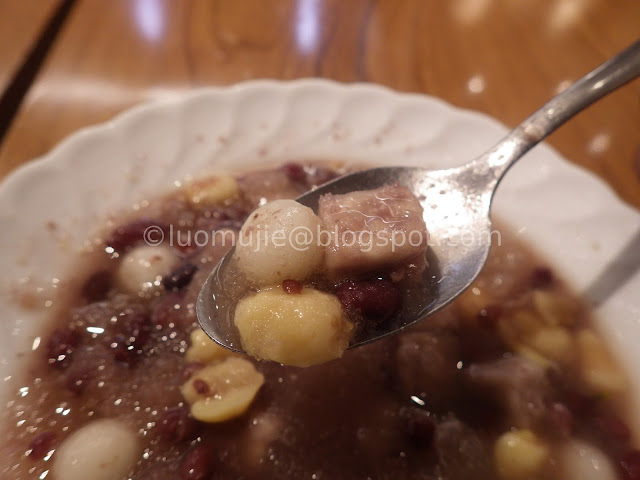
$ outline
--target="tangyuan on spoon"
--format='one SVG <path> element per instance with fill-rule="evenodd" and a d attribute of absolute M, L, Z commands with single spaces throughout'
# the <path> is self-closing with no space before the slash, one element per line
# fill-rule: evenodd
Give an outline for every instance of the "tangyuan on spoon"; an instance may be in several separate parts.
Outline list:
<path fill-rule="evenodd" d="M 209 276 L 199 295 L 196 310 L 200 326 L 216 343 L 235 351 L 294 365 L 305 366 L 339 357 L 345 349 L 365 344 L 399 331 L 435 313 L 463 292 L 478 275 L 485 263 L 491 244 L 491 202 L 497 187 L 507 170 L 529 150 L 566 121 L 589 105 L 640 75 L 640 45 L 638 41 L 585 76 L 545 104 L 488 151 L 463 166 L 444 170 L 432 170 L 416 167 L 384 167 L 355 172 L 336 179 L 302 195 L 293 202 L 265 206 L 250 215 L 241 232 L 238 242 L 254 234 L 263 233 L 262 244 L 258 238 L 231 249 Z M 340 215 L 350 212 L 361 217 L 363 227 L 357 232 L 368 231 L 367 240 L 387 240 L 387 245 L 371 254 L 333 255 L 341 248 L 339 234 L 347 230 L 349 216 L 330 222 L 325 221 L 336 212 Z M 382 311 L 396 300 L 389 283 L 403 285 L 402 308 L 395 314 L 369 325 L 354 324 L 341 311 L 352 299 L 363 308 L 376 304 Z M 373 277 L 362 291 L 350 291 L 349 274 L 342 275 L 339 266 L 351 262 L 356 279 L 368 272 Z M 343 294 L 339 302 L 326 292 L 327 285 L 339 285 Z M 401 255 L 393 231 L 404 231 L 405 256 Z M 426 233 L 420 224 L 425 221 L 429 239 L 407 238 L 412 231 Z M 371 245 L 356 235 L 348 241 L 358 243 L 362 252 Z M 407 269 L 395 263 L 382 268 L 389 258 L 405 262 Z M 422 273 L 417 281 L 408 278 L 417 271 Z M 421 209 L 422 218 L 415 219 L 416 205 Z M 385 222 L 391 227 L 379 238 Z M 376 267 L 367 271 L 365 260 Z"/>

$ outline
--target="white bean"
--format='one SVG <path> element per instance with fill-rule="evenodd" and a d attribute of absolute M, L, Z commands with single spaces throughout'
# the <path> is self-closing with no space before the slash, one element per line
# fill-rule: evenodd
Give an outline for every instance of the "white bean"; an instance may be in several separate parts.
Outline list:
<path fill-rule="evenodd" d="M 562 472 L 562 478 L 569 480 L 616 480 L 618 477 L 614 468 L 607 456 L 599 449 L 589 444 L 579 440 L 573 440 L 561 449 L 559 461 Z"/>
<path fill-rule="evenodd" d="M 222 422 L 240 416 L 248 409 L 264 382 L 264 376 L 256 370 L 252 362 L 243 358 L 229 357 L 221 362 L 210 365 L 196 372 L 181 388 L 181 392 L 186 401 L 191 405 L 191 413 L 197 419 L 204 422 L 213 423 Z M 206 385 L 207 389 L 203 392 L 196 388 L 196 382 Z"/>
<path fill-rule="evenodd" d="M 144 245 L 135 248 L 123 256 L 117 275 L 118 282 L 123 289 L 130 293 L 134 293 L 143 292 L 159 285 L 162 277 L 170 273 L 178 264 L 179 260 L 172 248 L 164 245 L 154 246 Z"/>
<path fill-rule="evenodd" d="M 250 467 L 259 468 L 264 461 L 269 448 L 274 440 L 278 439 L 282 432 L 283 424 L 282 420 L 272 412 L 266 412 L 260 414 L 251 421 L 247 435 L 247 442 L 244 450 L 245 454 L 246 462 Z"/>
<path fill-rule="evenodd" d="M 241 271 L 245 273 L 250 280 L 263 284 L 274 284 L 286 279 L 303 280 L 320 268 L 324 259 L 324 247 L 319 244 L 318 235 L 322 224 L 320 219 L 311 209 L 292 200 L 275 200 L 255 210 L 249 217 L 241 229 L 239 240 L 236 245 L 235 258 Z"/>
<path fill-rule="evenodd" d="M 197 180 L 186 187 L 187 199 L 192 206 L 201 206 L 205 207 L 213 205 L 223 204 L 228 200 L 237 196 L 239 192 L 238 182 L 233 177 L 225 175 L 219 175 L 213 177 Z"/>
<path fill-rule="evenodd" d="M 120 480 L 130 471 L 135 464 L 139 455 L 139 446 L 137 436 L 129 427 L 119 420 L 111 419 L 100 419 L 92 422 L 84 426 L 67 438 L 55 452 L 52 471 L 54 480 Z"/>

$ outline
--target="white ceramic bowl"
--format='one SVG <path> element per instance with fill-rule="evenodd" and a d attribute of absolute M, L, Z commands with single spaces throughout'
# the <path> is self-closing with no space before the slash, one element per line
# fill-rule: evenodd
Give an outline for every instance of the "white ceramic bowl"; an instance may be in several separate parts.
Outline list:
<path fill-rule="evenodd" d="M 291 82 L 253 81 L 226 88 L 196 90 L 187 95 L 136 107 L 106 124 L 84 129 L 61 143 L 50 154 L 17 170 L 0 185 L 0 380 L 0 398 L 5 397 L 24 356 L 32 349 L 52 308 L 24 309 L 16 300 L 16 286 L 25 278 L 31 279 L 30 288 L 68 276 L 71 263 L 90 232 L 102 223 L 109 212 L 117 211 L 175 187 L 175 182 L 209 172 L 234 170 L 289 159 L 345 159 L 373 164 L 403 164 L 443 168 L 458 165 L 474 157 L 499 139 L 507 129 L 485 115 L 455 108 L 429 96 L 400 94 L 378 86 L 363 84 L 344 85 L 316 79 Z M 602 181 L 565 161 L 551 147 L 541 144 L 516 165 L 499 187 L 493 213 L 510 224 L 525 241 L 533 245 L 579 293 L 587 290 L 629 241 L 639 244 L 640 214 L 622 203 Z M 632 368 L 640 363 L 640 349 L 635 348 L 640 335 L 640 273 L 634 271 L 597 309 L 600 326 L 630 374 L 635 396 L 640 390 L 640 376 Z"/>

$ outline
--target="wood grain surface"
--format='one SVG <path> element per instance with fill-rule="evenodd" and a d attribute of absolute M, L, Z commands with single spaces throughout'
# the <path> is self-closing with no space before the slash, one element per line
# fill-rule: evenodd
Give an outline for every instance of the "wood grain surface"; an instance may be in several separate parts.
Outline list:
<path fill-rule="evenodd" d="M 27 56 L 34 47 L 42 30 L 57 7 L 61 4 L 61 0 L 0 0 L 0 96 L 7 87 Z"/>
<path fill-rule="evenodd" d="M 139 102 L 207 85 L 223 85 L 254 78 L 324 77 L 342 81 L 372 81 L 403 91 L 433 94 L 455 105 L 486 112 L 511 127 L 569 83 L 640 37 L 640 3 L 636 0 L 183 0 L 77 0 L 43 67 L 28 92 L 0 148 L 0 176 L 49 150 L 60 140 L 81 127 L 103 121 Z M 594 171 L 611 184 L 624 199 L 640 207 L 639 149 L 640 145 L 640 80 L 635 82 L 591 107 L 548 139 L 567 158 Z"/>

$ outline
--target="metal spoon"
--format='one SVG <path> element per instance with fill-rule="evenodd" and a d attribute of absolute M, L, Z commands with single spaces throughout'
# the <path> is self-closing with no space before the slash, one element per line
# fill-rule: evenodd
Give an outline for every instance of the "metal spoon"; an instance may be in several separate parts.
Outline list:
<path fill-rule="evenodd" d="M 338 178 L 298 197 L 297 201 L 317 211 L 319 197 L 327 193 L 340 194 L 377 188 L 386 184 L 398 183 L 407 187 L 422 201 L 430 237 L 428 256 L 429 266 L 425 272 L 421 290 L 405 300 L 402 312 L 395 320 L 384 324 L 376 330 L 365 331 L 352 341 L 350 348 L 376 340 L 396 332 L 427 317 L 444 307 L 466 289 L 477 276 L 485 264 L 491 244 L 491 230 L 490 207 L 495 190 L 508 169 L 530 149 L 565 122 L 586 107 L 640 75 L 640 40 L 585 76 L 548 102 L 524 121 L 488 151 L 461 167 L 443 170 L 431 170 L 415 167 L 385 167 L 361 171 Z M 196 312 L 201 327 L 216 343 L 235 351 L 242 352 L 240 339 L 231 315 L 229 290 L 225 284 L 225 274 L 234 250 L 232 248 L 212 272 L 203 286 L 196 303 Z"/>

